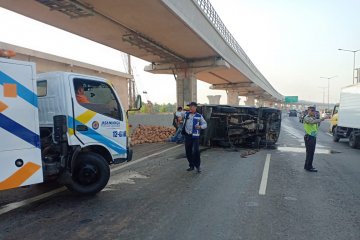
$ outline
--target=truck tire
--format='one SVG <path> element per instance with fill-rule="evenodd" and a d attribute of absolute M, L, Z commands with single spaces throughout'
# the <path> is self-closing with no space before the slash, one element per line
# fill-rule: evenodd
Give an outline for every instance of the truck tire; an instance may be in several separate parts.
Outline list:
<path fill-rule="evenodd" d="M 359 144 L 358 140 L 354 133 L 354 131 L 352 132 L 351 133 L 349 137 L 349 146 L 352 148 L 357 148 Z"/>
<path fill-rule="evenodd" d="M 333 134 L 333 141 L 335 142 L 339 142 L 340 138 L 339 136 L 338 138 L 337 131 L 337 127 L 334 127 L 332 132 Z"/>
<path fill-rule="evenodd" d="M 86 195 L 93 195 L 97 193 L 103 189 L 107 184 L 109 180 L 110 176 L 110 170 L 109 165 L 105 159 L 100 155 L 96 153 L 82 153 L 78 155 L 77 164 L 74 168 L 72 175 L 72 179 L 71 183 L 66 185 L 68 189 L 74 192 Z"/>

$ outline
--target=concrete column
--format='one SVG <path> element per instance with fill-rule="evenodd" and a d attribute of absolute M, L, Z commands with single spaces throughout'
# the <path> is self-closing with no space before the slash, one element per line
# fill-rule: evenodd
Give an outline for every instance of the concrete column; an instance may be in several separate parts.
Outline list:
<path fill-rule="evenodd" d="M 239 104 L 239 95 L 237 91 L 235 90 L 227 90 L 227 104 L 230 105 L 238 106 Z"/>
<path fill-rule="evenodd" d="M 195 101 L 193 102 L 197 102 L 197 81 L 196 77 L 194 73 L 191 69 L 183 69 L 176 72 L 177 77 L 176 81 L 177 103 L 178 106 L 184 106 L 190 102 Z"/>
<path fill-rule="evenodd" d="M 255 106 L 255 97 L 253 96 L 247 96 L 247 98 L 245 102 L 245 105 L 248 106 Z"/>
<path fill-rule="evenodd" d="M 264 106 L 264 102 L 263 99 L 259 98 L 258 97 L 256 106 L 259 107 L 263 107 Z"/>
<path fill-rule="evenodd" d="M 207 97 L 209 100 L 209 104 L 220 104 L 221 95 L 208 95 Z"/>

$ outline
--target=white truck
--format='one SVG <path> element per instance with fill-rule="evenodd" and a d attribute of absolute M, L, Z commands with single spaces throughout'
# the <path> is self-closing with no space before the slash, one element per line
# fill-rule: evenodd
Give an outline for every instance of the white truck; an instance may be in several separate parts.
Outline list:
<path fill-rule="evenodd" d="M 332 131 L 333 133 L 333 139 L 336 143 L 342 138 L 349 138 L 349 143 L 350 147 L 355 148 L 360 148 L 360 83 L 353 85 L 343 88 L 340 95 L 340 101 L 339 105 L 335 106 L 333 113 L 337 118 L 337 124 L 332 124 L 335 126 Z"/>
<path fill-rule="evenodd" d="M 48 180 L 56 179 L 73 191 L 83 194 L 94 194 L 102 190 L 106 185 L 110 176 L 110 164 L 132 160 L 132 152 L 129 145 L 126 114 L 111 83 L 105 79 L 73 73 L 61 72 L 55 72 L 43 73 L 36 76 L 35 63 L 13 60 L 0 57 L 0 190 L 38 183 Z M 137 103 L 141 108 L 141 99 L 138 95 Z"/>

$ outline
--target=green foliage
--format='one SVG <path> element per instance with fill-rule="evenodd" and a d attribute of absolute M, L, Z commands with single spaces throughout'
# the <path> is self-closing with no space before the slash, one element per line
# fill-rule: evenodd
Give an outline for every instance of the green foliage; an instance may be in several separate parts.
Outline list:
<path fill-rule="evenodd" d="M 152 107 L 153 113 L 172 113 L 176 111 L 177 107 L 177 106 L 178 105 L 169 103 L 165 104 L 160 104 L 154 103 Z M 142 106 L 141 110 L 140 108 L 140 113 L 149 113 L 151 112 L 151 108 L 149 104 L 143 103 Z"/>

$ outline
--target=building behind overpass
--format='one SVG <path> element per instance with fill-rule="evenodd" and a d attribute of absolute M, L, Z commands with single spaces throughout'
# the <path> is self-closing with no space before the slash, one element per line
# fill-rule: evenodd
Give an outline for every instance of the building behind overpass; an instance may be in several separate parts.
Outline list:
<path fill-rule="evenodd" d="M 0 42 L 0 49 L 12 50 L 16 52 L 16 56 L 12 59 L 32 62 L 36 63 L 37 74 L 38 73 L 57 71 L 74 72 L 82 74 L 100 77 L 111 81 L 114 86 L 117 93 L 120 98 L 124 108 L 128 110 L 129 106 L 128 81 L 134 77 L 129 74 L 93 65 L 82 62 L 69 59 L 50 54 L 29 49 L 13 45 L 6 43 Z"/>

